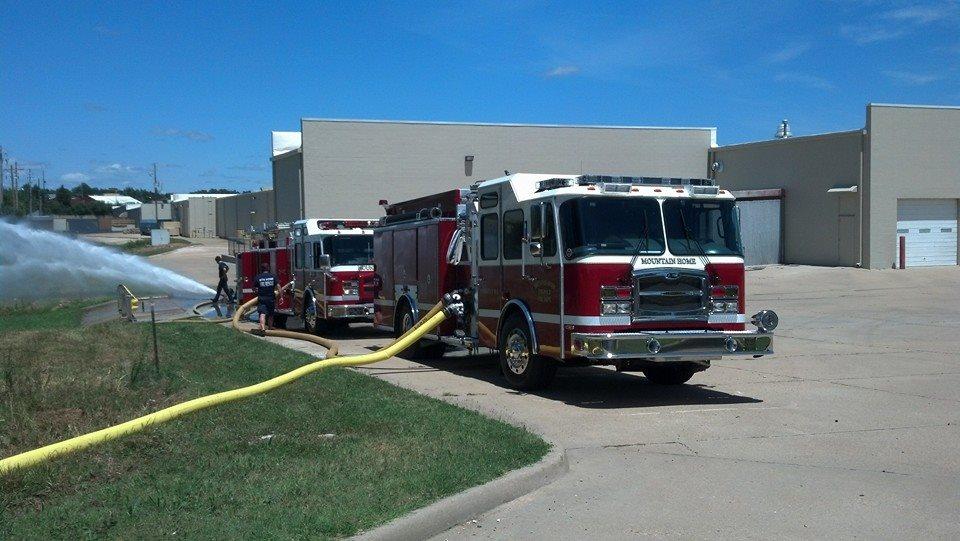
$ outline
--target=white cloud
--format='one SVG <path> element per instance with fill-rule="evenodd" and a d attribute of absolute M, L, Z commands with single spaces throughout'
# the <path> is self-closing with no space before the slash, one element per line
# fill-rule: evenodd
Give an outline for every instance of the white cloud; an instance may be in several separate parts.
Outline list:
<path fill-rule="evenodd" d="M 109 164 L 102 165 L 93 169 L 93 173 L 104 175 L 123 175 L 137 173 L 144 171 L 142 167 L 127 165 L 119 163 L 111 163 Z"/>
<path fill-rule="evenodd" d="M 839 32 L 842 36 L 852 40 L 858 44 L 865 45 L 895 39 L 901 37 L 907 33 L 906 30 L 889 28 L 876 24 L 859 24 L 855 25 L 842 25 Z"/>
<path fill-rule="evenodd" d="M 241 171 L 257 172 L 265 170 L 265 166 L 261 164 L 250 163 L 248 164 L 231 166 L 229 169 Z"/>
<path fill-rule="evenodd" d="M 766 56 L 766 61 L 770 63 L 784 63 L 796 59 L 811 48 L 810 44 L 806 43 L 797 43 L 778 50 L 771 53 Z"/>
<path fill-rule="evenodd" d="M 819 76 L 807 74 L 791 72 L 784 72 L 776 75 L 775 80 L 779 82 L 799 84 L 805 86 L 821 90 L 832 90 L 836 87 L 828 80 Z"/>
<path fill-rule="evenodd" d="M 929 74 L 921 74 L 917 73 L 893 70 L 884 70 L 883 74 L 898 83 L 916 86 L 926 85 L 941 79 L 940 76 Z"/>
<path fill-rule="evenodd" d="M 555 67 L 544 74 L 547 77 L 562 77 L 575 75 L 580 72 L 580 67 L 573 65 L 561 65 Z"/>
<path fill-rule="evenodd" d="M 215 138 L 210 134 L 205 132 L 194 130 L 184 130 L 173 128 L 155 128 L 153 131 L 154 135 L 165 137 L 175 137 L 184 138 L 193 141 L 209 141 Z"/>
<path fill-rule="evenodd" d="M 90 176 L 84 173 L 80 172 L 73 172 L 71 173 L 63 174 L 60 178 L 61 181 L 67 183 L 76 183 L 87 182 L 92 178 Z"/>
<path fill-rule="evenodd" d="M 946 2 L 941 4 L 924 6 L 917 5 L 890 10 L 871 17 L 864 18 L 866 22 L 842 25 L 840 31 L 841 36 L 848 38 L 861 45 L 865 45 L 899 38 L 917 31 L 923 27 L 939 22 L 954 18 L 958 13 L 957 4 L 953 2 Z"/>
<path fill-rule="evenodd" d="M 951 16 L 956 13 L 956 6 L 951 4 L 944 4 L 935 6 L 916 6 L 906 7 L 886 12 L 881 15 L 882 18 L 897 21 L 904 21 L 919 25 L 927 24 L 949 18 Z"/>

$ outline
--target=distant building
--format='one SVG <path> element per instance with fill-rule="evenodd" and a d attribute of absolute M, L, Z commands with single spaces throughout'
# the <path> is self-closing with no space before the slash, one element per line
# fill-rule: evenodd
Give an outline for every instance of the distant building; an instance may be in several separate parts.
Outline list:
<path fill-rule="evenodd" d="M 132 197 L 113 193 L 114 194 L 92 195 L 82 196 L 90 200 L 100 202 L 111 206 L 111 208 L 122 206 L 127 210 L 131 210 L 140 206 L 142 202 Z"/>
<path fill-rule="evenodd" d="M 735 190 L 783 189 L 783 263 L 841 266 L 860 266 L 876 269 L 900 267 L 901 244 L 906 266 L 958 265 L 958 200 L 960 196 L 960 107 L 909 105 L 868 104 L 863 129 L 721 146 L 710 150 L 711 175 L 724 187 Z"/>
<path fill-rule="evenodd" d="M 214 237 L 218 234 L 216 229 L 217 221 L 217 201 L 223 197 L 218 194 L 186 194 L 191 197 L 176 199 L 172 198 L 173 220 L 180 222 L 181 236 L 196 238 Z"/>
<path fill-rule="evenodd" d="M 304 217 L 344 218 L 375 218 L 381 215 L 380 200 L 398 201 L 455 188 L 467 187 L 476 182 L 504 175 L 504 171 L 568 174 L 586 173 L 676 177 L 703 177 L 706 173 L 706 152 L 715 142 L 716 128 L 540 125 L 403 121 L 302 119 L 300 132 L 273 132 L 272 160 L 276 220 L 288 223 Z"/>
<path fill-rule="evenodd" d="M 230 197 L 237 194 L 224 194 L 194 193 L 176 193 L 170 195 L 169 202 L 174 203 L 195 198 L 217 198 Z"/>
<path fill-rule="evenodd" d="M 241 234 L 273 228 L 278 221 L 274 213 L 275 205 L 273 190 L 264 190 L 260 191 L 239 194 L 229 197 L 216 199 L 215 206 L 216 235 L 223 238 L 234 238 Z"/>

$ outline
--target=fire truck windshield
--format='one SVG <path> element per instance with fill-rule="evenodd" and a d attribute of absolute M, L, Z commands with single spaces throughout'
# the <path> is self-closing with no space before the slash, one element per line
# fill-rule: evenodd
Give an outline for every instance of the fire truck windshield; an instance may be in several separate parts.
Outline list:
<path fill-rule="evenodd" d="M 324 237 L 322 241 L 324 254 L 330 255 L 332 265 L 369 265 L 373 260 L 373 239 L 371 235 L 332 235 Z"/>
<path fill-rule="evenodd" d="M 568 259 L 590 255 L 659 255 L 664 253 L 664 236 L 661 223 L 660 208 L 656 199 L 595 197 L 589 196 L 565 201 L 560 208 L 560 220 L 565 255 Z"/>
<path fill-rule="evenodd" d="M 666 227 L 667 241 L 671 254 L 676 255 L 731 255 L 742 256 L 742 251 L 739 228 L 739 222 L 734 201 L 724 200 L 670 199 L 664 202 L 663 209 Z"/>

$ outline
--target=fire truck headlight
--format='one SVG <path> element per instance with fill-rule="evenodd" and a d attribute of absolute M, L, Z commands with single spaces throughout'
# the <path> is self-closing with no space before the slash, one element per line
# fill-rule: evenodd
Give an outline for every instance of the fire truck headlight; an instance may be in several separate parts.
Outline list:
<path fill-rule="evenodd" d="M 778 325 L 779 319 L 776 313 L 771 310 L 763 310 L 752 316 L 752 324 L 756 326 L 760 332 L 772 332 Z"/>
<path fill-rule="evenodd" d="M 352 280 L 347 280 L 349 281 L 344 281 L 342 286 L 344 295 L 358 295 L 359 289 L 359 285 L 358 281 Z"/>
<path fill-rule="evenodd" d="M 711 301 L 711 311 L 714 313 L 738 313 L 738 304 L 736 301 L 728 302 L 724 299 L 718 300 L 715 299 Z"/>
<path fill-rule="evenodd" d="M 603 302 L 602 304 L 601 311 L 602 315 L 617 315 L 630 314 L 632 306 L 630 302 Z"/>

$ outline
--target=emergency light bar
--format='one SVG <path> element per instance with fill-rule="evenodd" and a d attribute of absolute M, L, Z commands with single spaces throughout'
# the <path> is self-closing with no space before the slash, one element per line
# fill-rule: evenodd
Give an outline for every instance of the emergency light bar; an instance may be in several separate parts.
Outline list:
<path fill-rule="evenodd" d="M 317 220 L 317 227 L 322 230 L 359 228 L 369 228 L 374 226 L 379 222 L 376 220 L 321 220 Z"/>
<path fill-rule="evenodd" d="M 645 177 L 619 176 L 597 175 L 584 175 L 577 178 L 577 184 L 582 186 L 586 185 L 609 184 L 641 185 L 662 186 L 712 186 L 714 182 L 710 179 L 685 178 Z"/>
<path fill-rule="evenodd" d="M 709 179 L 687 178 L 643 177 L 599 175 L 583 175 L 574 179 L 564 178 L 551 178 L 538 182 L 538 192 L 577 185 L 582 186 L 602 186 L 605 192 L 628 192 L 631 186 L 670 186 L 713 187 L 713 180 Z M 712 193 L 705 191 L 699 195 L 716 195 L 716 191 Z"/>

